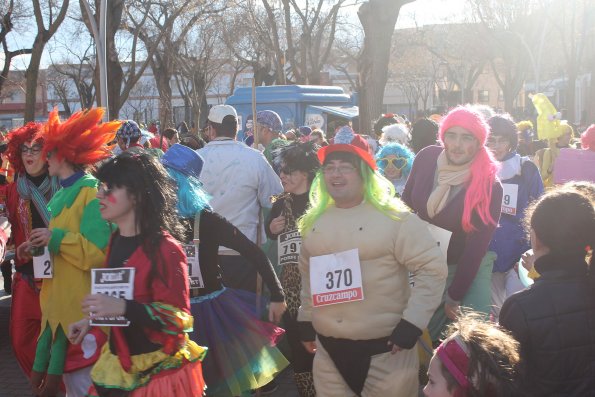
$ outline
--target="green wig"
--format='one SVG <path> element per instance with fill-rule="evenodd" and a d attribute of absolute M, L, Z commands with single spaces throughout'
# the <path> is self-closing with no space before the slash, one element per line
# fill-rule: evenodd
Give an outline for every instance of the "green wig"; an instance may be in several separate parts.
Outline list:
<path fill-rule="evenodd" d="M 395 220 L 400 220 L 399 215 L 410 210 L 399 198 L 395 197 L 395 190 L 393 184 L 387 179 L 379 173 L 374 171 L 364 161 L 359 161 L 360 174 L 363 180 L 364 188 L 364 201 L 368 202 L 381 212 Z M 322 170 L 319 170 L 316 175 L 312 183 L 310 191 L 310 206 L 306 213 L 298 220 L 298 227 L 301 235 L 304 236 L 311 230 L 316 221 L 334 202 L 327 189 Z"/>

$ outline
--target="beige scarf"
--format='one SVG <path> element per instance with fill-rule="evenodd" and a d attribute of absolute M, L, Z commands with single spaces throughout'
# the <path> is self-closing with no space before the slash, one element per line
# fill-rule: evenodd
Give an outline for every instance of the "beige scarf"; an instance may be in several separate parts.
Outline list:
<path fill-rule="evenodd" d="M 462 165 L 449 165 L 446 156 L 444 149 L 437 158 L 437 167 L 436 172 L 438 173 L 437 184 L 428 199 L 427 206 L 428 217 L 432 218 L 444 208 L 448 200 L 450 192 L 452 186 L 457 186 L 462 184 L 468 180 L 470 176 L 470 166 L 472 162 Z"/>

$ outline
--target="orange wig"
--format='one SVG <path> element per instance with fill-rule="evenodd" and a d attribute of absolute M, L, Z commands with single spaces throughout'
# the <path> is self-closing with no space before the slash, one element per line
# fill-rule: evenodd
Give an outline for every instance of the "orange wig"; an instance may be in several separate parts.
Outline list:
<path fill-rule="evenodd" d="M 8 143 L 6 155 L 9 162 L 17 174 L 25 172 L 25 170 L 21 155 L 21 145 L 28 142 L 34 142 L 43 144 L 43 137 L 39 135 L 43 132 L 43 124 L 39 123 L 31 122 L 10 132 L 7 137 Z"/>
<path fill-rule="evenodd" d="M 43 149 L 44 158 L 51 152 L 61 160 L 65 160 L 74 165 L 89 165 L 111 156 L 111 147 L 109 143 L 113 141 L 122 122 L 118 121 L 100 123 L 104 112 L 104 108 L 94 108 L 77 112 L 64 122 L 60 121 L 57 108 L 51 112 L 42 134 L 45 141 Z"/>

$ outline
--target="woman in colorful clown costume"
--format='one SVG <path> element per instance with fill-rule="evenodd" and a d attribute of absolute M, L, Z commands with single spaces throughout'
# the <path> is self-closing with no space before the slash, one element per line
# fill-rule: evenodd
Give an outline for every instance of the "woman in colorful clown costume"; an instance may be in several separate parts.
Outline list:
<path fill-rule="evenodd" d="M 174 238 L 181 238 L 183 233 L 175 212 L 175 186 L 162 166 L 151 155 L 126 152 L 106 162 L 99 170 L 97 176 L 102 183 L 97 194 L 102 218 L 119 226 L 109 242 L 107 268 L 134 268 L 132 299 L 124 299 L 103 294 L 88 295 L 82 302 L 82 313 L 90 313 L 90 319 L 106 317 L 125 316 L 130 323 L 126 327 L 111 327 L 109 341 L 103 348 L 101 356 L 91 372 L 93 384 L 88 396 L 104 396 L 159 397 L 163 396 L 190 397 L 202 396 L 205 385 L 202 376 L 201 360 L 207 351 L 188 338 L 187 332 L 192 329 L 193 319 L 190 313 L 187 258 L 182 247 Z M 70 326 L 69 339 L 77 344 L 90 328 L 88 319 L 84 319 Z"/>
<path fill-rule="evenodd" d="M 54 196 L 48 205 L 51 216 L 48 228 L 37 228 L 31 232 L 29 241 L 19 248 L 21 254 L 30 251 L 31 246 L 49 248 L 53 270 L 53 278 L 44 278 L 40 295 L 41 317 L 41 333 L 38 341 L 31 379 L 33 390 L 36 395 L 52 396 L 56 394 L 65 365 L 67 349 L 69 345 L 65 332 L 68 325 L 80 319 L 80 310 L 74 302 L 81 301 L 90 290 L 90 270 L 103 265 L 105 257 L 104 251 L 110 235 L 110 226 L 100 217 L 98 201 L 95 197 L 97 190 L 98 181 L 84 171 L 85 167 L 109 156 L 110 151 L 106 144 L 112 141 L 120 122 L 100 123 L 103 113 L 103 109 L 93 109 L 85 112 L 78 112 L 65 122 L 60 122 L 57 109 L 51 112 L 42 134 L 44 139 L 43 154 L 48 161 L 49 175 L 58 177 L 62 187 Z M 64 375 L 64 381 L 68 395 L 78 396 L 89 384 L 88 367 Z M 97 347 L 98 341 L 94 338 L 85 340 L 87 347 Z"/>
<path fill-rule="evenodd" d="M 47 164 L 42 157 L 43 138 L 34 138 L 44 129 L 41 123 L 29 123 L 22 127 L 11 131 L 8 137 L 9 142 L 6 154 L 16 174 L 15 182 L 7 186 L 6 193 L 7 214 L 12 227 L 14 243 L 17 248 L 28 240 L 32 229 L 47 227 L 50 219 L 47 203 L 60 187 L 58 178 L 48 176 Z M 39 304 L 39 291 L 42 281 L 34 279 L 33 266 L 32 261 L 25 261 L 17 254 L 16 263 L 16 272 L 13 282 L 10 328 L 11 341 L 16 359 L 28 378 L 30 375 L 35 355 L 36 341 L 40 331 L 41 311 Z"/>
<path fill-rule="evenodd" d="M 170 147 L 161 160 L 177 185 L 177 212 L 186 227 L 185 242 L 199 241 L 199 270 L 192 270 L 191 286 L 191 311 L 196 320 L 190 337 L 199 344 L 208 346 L 210 350 L 203 363 L 205 379 L 207 383 L 207 396 L 238 396 L 267 384 L 289 363 L 274 345 L 285 331 L 271 323 L 260 321 L 260 311 L 266 307 L 266 302 L 250 291 L 223 287 L 217 259 L 219 247 L 223 246 L 237 251 L 256 268 L 270 292 L 269 320 L 274 323 L 279 322 L 286 307 L 283 291 L 271 265 L 263 251 L 228 221 L 210 209 L 207 196 L 198 181 L 204 160 L 196 152 L 185 146 L 175 144 Z M 196 276 L 200 273 L 203 286 L 196 285 Z"/>
<path fill-rule="evenodd" d="M 413 162 L 415 156 L 412 151 L 402 144 L 396 143 L 389 143 L 381 148 L 375 157 L 376 163 L 381 174 L 391 181 L 399 198 L 403 192 L 407 178 L 411 169 Z"/>

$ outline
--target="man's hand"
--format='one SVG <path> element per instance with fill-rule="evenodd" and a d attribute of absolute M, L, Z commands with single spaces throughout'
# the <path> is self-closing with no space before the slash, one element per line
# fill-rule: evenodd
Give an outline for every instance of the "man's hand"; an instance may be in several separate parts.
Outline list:
<path fill-rule="evenodd" d="M 32 230 L 30 236 L 29 240 L 33 246 L 40 247 L 44 247 L 48 245 L 51 238 L 52 234 L 50 230 L 46 228 L 38 228 Z"/>
<path fill-rule="evenodd" d="M 316 342 L 314 341 L 302 341 L 302 343 L 304 347 L 309 353 L 313 354 L 316 352 L 317 348 Z"/>
<path fill-rule="evenodd" d="M 280 322 L 281 318 L 287 307 L 287 306 L 284 300 L 283 302 L 271 302 L 269 306 L 269 321 L 274 323 L 277 324 Z"/>
<path fill-rule="evenodd" d="M 446 315 L 449 319 L 455 321 L 458 316 L 460 313 L 460 306 L 456 305 L 451 305 L 450 303 L 446 302 L 445 302 L 444 306 L 444 310 Z"/>
<path fill-rule="evenodd" d="M 282 214 L 278 217 L 273 219 L 272 220 L 270 224 L 270 230 L 273 234 L 277 235 L 281 233 L 283 231 L 285 224 L 285 218 Z"/>
<path fill-rule="evenodd" d="M 90 318 L 93 319 L 103 317 L 113 317 L 125 315 L 126 305 L 126 301 L 123 299 L 112 297 L 105 294 L 93 294 L 86 296 L 82 303 L 82 311 L 86 314 L 90 314 Z"/>

